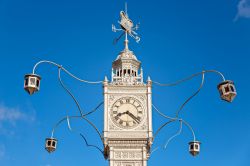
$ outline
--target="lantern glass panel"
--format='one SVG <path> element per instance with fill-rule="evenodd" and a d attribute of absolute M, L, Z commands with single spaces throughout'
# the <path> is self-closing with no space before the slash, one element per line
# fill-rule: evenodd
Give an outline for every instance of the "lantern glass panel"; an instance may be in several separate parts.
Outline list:
<path fill-rule="evenodd" d="M 229 86 L 225 86 L 225 91 L 226 93 L 230 91 Z"/>
<path fill-rule="evenodd" d="M 26 78 L 25 81 L 25 86 L 28 86 L 28 78 Z"/>
<path fill-rule="evenodd" d="M 56 142 L 54 141 L 53 140 L 52 146 L 55 147 Z"/>
<path fill-rule="evenodd" d="M 40 82 L 37 78 L 36 85 L 38 88 L 40 83 Z"/>
<path fill-rule="evenodd" d="M 233 85 L 229 86 L 231 87 L 231 91 L 234 92 L 235 92 L 234 86 Z"/>
<path fill-rule="evenodd" d="M 35 78 L 30 78 L 30 84 L 32 85 L 36 85 L 35 80 Z"/>

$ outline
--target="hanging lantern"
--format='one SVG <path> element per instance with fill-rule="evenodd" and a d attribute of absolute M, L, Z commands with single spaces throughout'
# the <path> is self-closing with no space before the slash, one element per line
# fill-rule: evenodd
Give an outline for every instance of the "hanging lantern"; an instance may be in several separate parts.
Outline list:
<path fill-rule="evenodd" d="M 31 95 L 38 91 L 39 91 L 40 87 L 40 83 L 41 77 L 39 75 L 33 74 L 26 74 L 24 78 L 24 89 Z"/>
<path fill-rule="evenodd" d="M 217 87 L 219 91 L 221 98 L 222 99 L 228 102 L 232 102 L 236 96 L 237 94 L 233 81 L 226 80 L 228 81 L 225 81 L 219 84 Z"/>
<path fill-rule="evenodd" d="M 192 141 L 194 142 L 190 142 L 189 145 L 189 151 L 193 156 L 197 156 L 200 152 L 200 144 L 202 144 L 198 141 Z"/>
<path fill-rule="evenodd" d="M 56 149 L 57 144 L 57 140 L 54 138 L 47 138 L 46 140 L 45 149 L 50 153 L 54 152 Z"/>

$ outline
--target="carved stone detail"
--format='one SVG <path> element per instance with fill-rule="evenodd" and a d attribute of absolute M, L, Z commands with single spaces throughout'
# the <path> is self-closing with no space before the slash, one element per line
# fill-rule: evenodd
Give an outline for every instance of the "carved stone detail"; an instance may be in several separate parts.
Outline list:
<path fill-rule="evenodd" d="M 128 162 L 124 162 L 116 161 L 114 166 L 142 166 L 142 163 L 140 162 L 134 162 L 132 161 Z"/>
<path fill-rule="evenodd" d="M 107 135 L 108 137 L 113 138 L 144 138 L 148 137 L 148 133 L 146 132 L 138 132 L 140 131 L 134 132 L 120 132 L 116 131 L 118 132 L 109 132 Z"/>
<path fill-rule="evenodd" d="M 121 129 L 117 127 L 117 126 L 112 123 L 114 122 L 110 123 L 109 124 L 109 129 L 112 130 L 121 130 Z"/>
<path fill-rule="evenodd" d="M 113 101 L 115 97 L 114 95 L 110 95 L 109 97 L 109 101 Z"/>
<path fill-rule="evenodd" d="M 148 128 L 147 122 L 144 122 L 143 125 L 142 125 L 139 127 L 134 130 L 147 130 Z"/>
<path fill-rule="evenodd" d="M 142 152 L 138 152 L 130 151 L 132 152 L 122 151 L 116 151 L 114 157 L 115 155 L 114 159 L 121 159 L 125 160 L 130 159 L 128 160 L 133 160 L 137 159 L 138 160 L 142 160 Z"/>

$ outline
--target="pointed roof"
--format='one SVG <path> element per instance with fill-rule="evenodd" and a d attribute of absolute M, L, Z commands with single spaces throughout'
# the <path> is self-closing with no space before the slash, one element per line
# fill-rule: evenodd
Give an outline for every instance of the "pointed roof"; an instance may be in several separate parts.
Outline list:
<path fill-rule="evenodd" d="M 116 60 L 121 59 L 130 59 L 137 60 L 138 62 L 138 60 L 134 53 L 132 53 L 134 52 L 129 50 L 129 49 L 124 49 L 124 50 L 120 52 L 116 59 Z"/>

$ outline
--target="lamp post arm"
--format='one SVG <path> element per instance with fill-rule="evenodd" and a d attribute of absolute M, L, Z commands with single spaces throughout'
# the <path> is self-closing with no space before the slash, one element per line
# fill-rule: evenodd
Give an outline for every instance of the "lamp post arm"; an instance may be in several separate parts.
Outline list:
<path fill-rule="evenodd" d="M 93 147 L 100 151 L 102 154 L 103 155 L 104 155 L 104 151 L 103 150 L 102 151 L 100 147 L 99 149 L 99 147 L 94 145 L 88 144 L 87 140 L 83 134 L 81 132 L 80 135 L 83 139 L 87 147 Z"/>
<path fill-rule="evenodd" d="M 51 136 L 53 139 L 54 133 L 56 129 L 60 124 L 66 120 L 68 120 L 72 118 L 81 118 L 81 116 L 68 116 L 64 117 L 56 123 L 57 124 L 53 127 Z M 73 130 L 71 128 L 68 122 L 68 126 L 71 131 Z"/>
<path fill-rule="evenodd" d="M 43 60 L 38 62 L 34 65 L 33 70 L 33 74 L 35 74 L 35 72 L 38 66 L 43 63 L 47 63 L 58 67 L 60 67 L 62 66 L 54 62 L 45 60 Z"/>
<path fill-rule="evenodd" d="M 57 123 L 54 127 L 52 131 L 52 137 L 53 137 L 55 130 L 63 121 L 67 120 L 68 122 L 68 127 L 71 131 L 72 130 L 70 126 L 70 124 L 69 119 L 74 118 L 81 118 L 83 117 L 81 116 L 67 116 L 63 118 L 59 121 Z M 94 112 L 98 110 L 98 109 L 103 103 L 102 101 L 95 109 L 89 112 L 84 115 L 83 116 L 87 116 Z"/>
<path fill-rule="evenodd" d="M 204 79 L 205 81 L 204 77 L 205 75 L 203 71 L 202 76 L 202 78 L 200 86 L 196 92 L 192 95 L 184 102 L 176 113 L 176 118 L 180 117 L 179 116 L 180 111 L 181 111 L 188 102 L 197 95 L 198 95 L 198 94 L 202 88 L 204 84 Z"/>
<path fill-rule="evenodd" d="M 153 103 L 152 105 L 154 109 L 155 111 L 156 109 L 156 112 L 165 118 L 170 119 L 170 120 L 165 123 L 158 128 L 153 137 L 153 141 L 155 138 L 164 127 L 169 124 L 176 121 L 177 120 L 179 119 L 177 118 L 173 118 L 164 114 L 157 109 L 154 105 Z"/>
<path fill-rule="evenodd" d="M 158 128 L 153 137 L 153 141 L 155 138 L 164 127 L 173 122 L 177 121 L 177 120 L 181 122 L 181 131 L 182 129 L 182 123 L 188 127 L 192 133 L 194 140 L 196 140 L 195 132 L 194 131 L 190 124 L 183 120 L 184 119 L 179 119 L 178 117 L 174 118 L 167 116 L 161 112 L 152 104 L 153 108 L 162 116 L 168 119 L 171 119 L 165 123 Z M 166 145 L 165 146 L 166 148 Z"/>
<path fill-rule="evenodd" d="M 34 65 L 33 70 L 33 74 L 35 74 L 35 72 L 38 66 L 43 63 L 47 63 L 58 67 L 60 68 L 70 76 L 77 80 L 81 82 L 92 84 L 100 84 L 104 82 L 102 81 L 89 81 L 81 79 L 73 74 L 63 67 L 61 66 L 63 65 L 60 65 L 54 62 L 46 60 L 43 60 L 38 62 Z"/>
<path fill-rule="evenodd" d="M 51 137 L 53 138 L 55 130 L 60 124 L 66 120 L 67 120 L 68 124 L 68 127 L 71 132 L 74 132 L 74 129 L 73 131 L 70 125 L 69 119 L 74 118 L 83 118 L 80 116 L 67 116 L 61 119 L 61 120 L 57 122 L 52 131 Z M 103 154 L 103 151 L 98 146 L 89 144 L 88 143 L 85 137 L 82 133 L 79 133 L 82 138 L 83 138 L 86 145 L 86 146 L 91 147 L 93 147 L 97 149 Z"/>
<path fill-rule="evenodd" d="M 170 120 L 162 125 L 162 126 L 159 127 L 155 133 L 153 137 L 153 141 L 155 138 L 164 127 L 169 124 L 176 121 L 177 120 L 179 119 L 174 119 L 176 120 Z"/>
<path fill-rule="evenodd" d="M 177 118 L 174 118 L 166 115 L 161 112 L 156 108 L 154 104 L 152 104 L 152 106 L 157 112 L 157 113 L 166 118 L 172 120 L 177 120 Z"/>
<path fill-rule="evenodd" d="M 89 115 L 97 111 L 98 109 L 98 107 L 99 109 L 101 105 L 102 106 L 104 102 L 103 101 L 99 104 L 98 105 L 96 108 L 89 112 L 83 115 L 84 117 Z"/>
<path fill-rule="evenodd" d="M 61 85 L 65 90 L 72 98 L 77 106 L 81 116 L 83 116 L 83 112 L 79 103 L 72 93 L 71 92 L 64 84 L 61 78 L 61 69 L 63 68 L 59 67 L 58 70 L 58 78 Z"/>
<path fill-rule="evenodd" d="M 190 124 L 183 120 L 182 119 L 183 124 L 187 126 L 190 130 L 192 133 L 194 141 L 196 141 L 196 136 L 194 131 Z"/>
<path fill-rule="evenodd" d="M 165 144 L 164 149 L 165 147 L 165 150 L 170 142 L 171 141 L 176 137 L 180 135 L 182 131 L 182 121 L 180 118 L 179 123 L 180 121 L 180 127 L 176 134 L 175 134 L 171 137 L 169 138 Z"/>
<path fill-rule="evenodd" d="M 82 116 L 82 118 L 90 124 L 96 131 L 103 144 L 104 144 L 103 136 L 102 135 L 98 129 L 91 121 L 86 118 L 87 117 Z"/>
<path fill-rule="evenodd" d="M 84 115 L 79 103 L 78 102 L 74 96 L 70 91 L 63 83 L 61 79 L 60 73 L 61 69 L 60 67 L 58 70 L 58 77 L 60 82 L 62 86 L 72 98 L 77 106 L 81 116 L 81 118 L 88 122 L 96 131 L 100 138 L 103 144 L 103 138 L 101 134 L 95 125 L 86 118 L 85 116 L 90 114 L 96 111 L 98 107 L 99 108 L 103 103 L 103 102 L 99 104 L 97 108 L 90 112 L 85 114 L 86 115 Z"/>
<path fill-rule="evenodd" d="M 204 71 L 193 74 L 192 75 L 180 80 L 178 80 L 172 83 L 169 83 L 165 84 L 154 81 L 151 81 L 155 84 L 161 86 L 170 86 L 168 87 L 172 86 L 175 86 L 187 81 L 190 80 L 195 77 L 203 74 L 204 73 L 214 73 L 219 74 L 223 81 L 225 81 L 225 79 L 224 75 L 220 72 L 216 70 L 202 70 Z"/>
<path fill-rule="evenodd" d="M 223 81 L 225 81 L 226 80 L 223 74 L 220 72 L 216 70 L 204 70 L 204 73 L 216 73 L 220 75 Z"/>
<path fill-rule="evenodd" d="M 68 126 L 71 131 L 71 128 L 69 124 L 69 119 L 74 118 L 81 118 L 87 121 L 96 131 L 102 142 L 103 144 L 103 138 L 101 134 L 95 125 L 85 117 L 79 116 L 67 116 L 63 118 L 57 123 L 56 124 L 53 129 L 52 132 L 51 136 L 53 137 L 54 135 L 55 130 L 63 121 L 68 120 Z"/>

